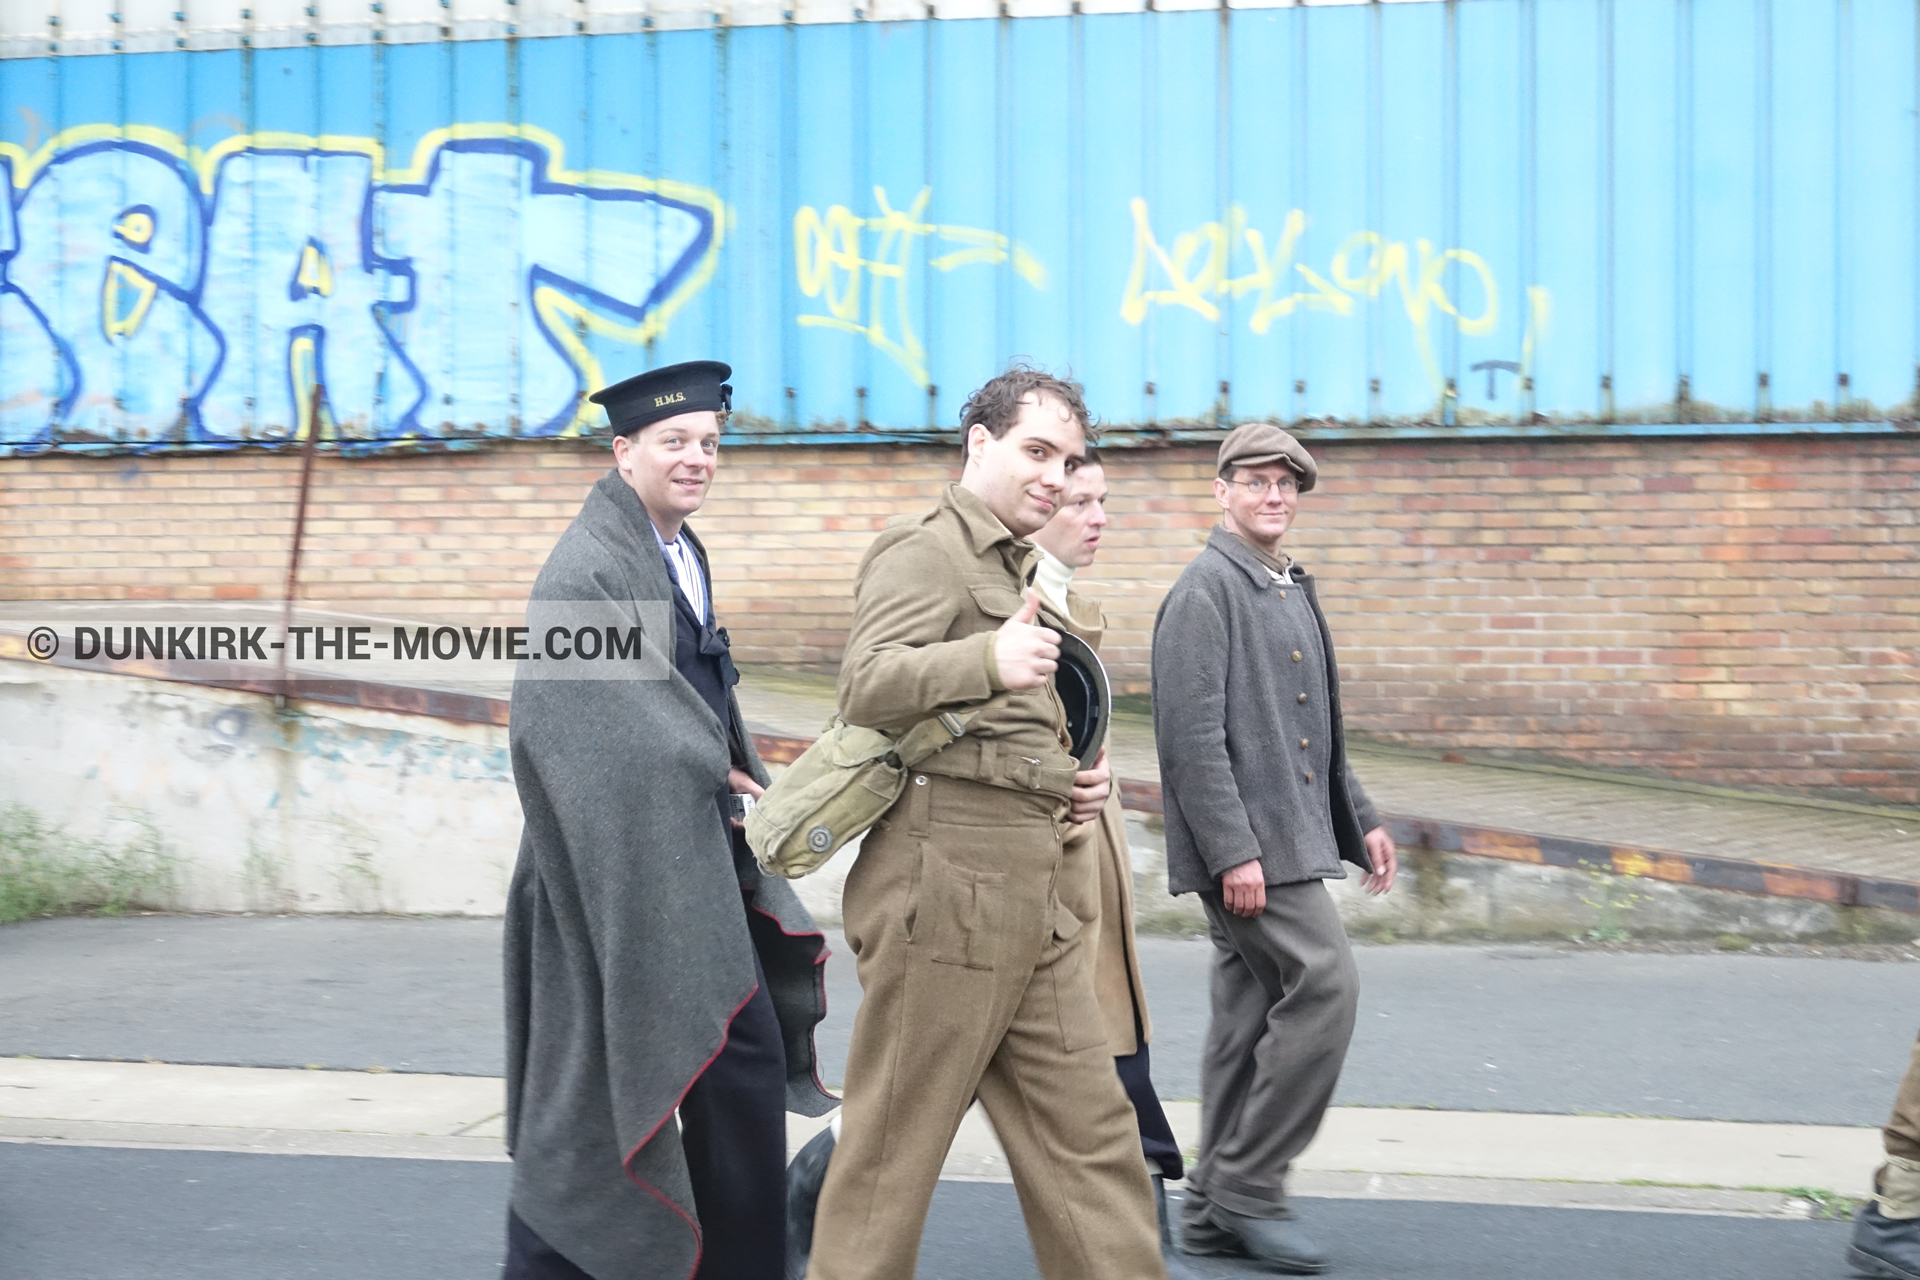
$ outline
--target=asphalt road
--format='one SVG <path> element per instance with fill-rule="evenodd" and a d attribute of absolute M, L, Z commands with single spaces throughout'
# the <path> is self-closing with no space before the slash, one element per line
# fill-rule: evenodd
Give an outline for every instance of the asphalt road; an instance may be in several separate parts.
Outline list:
<path fill-rule="evenodd" d="M 1392 945 L 1357 948 L 1364 989 L 1358 1027 L 1337 1102 L 1554 1113 L 1588 1112 L 1734 1120 L 1871 1125 L 1883 1123 L 1920 1020 L 1920 964 L 1735 955 L 1604 954 L 1522 947 Z M 33 921 L 0 929 L 0 1053 L 278 1066 L 326 1066 L 495 1075 L 502 1071 L 497 920 L 181 917 Z M 1153 1051 L 1158 1089 L 1167 1098 L 1197 1098 L 1209 951 L 1206 942 L 1146 938 L 1140 950 L 1157 1031 Z M 859 992 L 849 953 L 836 937 L 828 970 L 830 1014 L 820 1033 L 824 1078 L 839 1081 Z"/>
<path fill-rule="evenodd" d="M 456 1074 L 503 1075 L 501 924 L 499 919 L 144 916 L 39 920 L 0 926 L 0 1054 L 288 1067 L 368 1068 Z"/>
<path fill-rule="evenodd" d="M 7 1280 L 257 1280 L 339 1280 L 343 1277 L 403 1276 L 413 1280 L 469 1280 L 499 1274 L 508 1166 L 497 1164 L 151 1151 L 0 1144 L 0 1278 Z M 1345 1278 L 1419 1277 L 1423 1280 L 1642 1280 L 1822 1280 L 1843 1278 L 1846 1224 L 1626 1212 L 1593 1212 L 1423 1203 L 1302 1200 L 1301 1215 L 1337 1257 L 1334 1275 Z M 919 1280 L 1030 1280 L 1037 1276 L 1011 1185 L 943 1182 L 937 1191 L 918 1270 Z M 1212 1277 L 1263 1275 L 1244 1263 L 1208 1261 L 1197 1268 Z"/>

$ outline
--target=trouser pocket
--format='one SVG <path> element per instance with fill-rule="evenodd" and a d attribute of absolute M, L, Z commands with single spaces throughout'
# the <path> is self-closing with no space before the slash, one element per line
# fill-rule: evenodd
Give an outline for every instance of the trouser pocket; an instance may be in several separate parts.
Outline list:
<path fill-rule="evenodd" d="M 1108 1045 L 1106 1022 L 1101 1012 L 1090 969 L 1091 948 L 1098 935 L 1097 929 L 1083 928 L 1082 921 L 1065 904 L 1056 902 L 1053 935 L 1048 949 L 1046 965 L 1064 1051 L 1071 1052 Z"/>
<path fill-rule="evenodd" d="M 910 936 L 916 948 L 923 947 L 931 962 L 980 970 L 993 970 L 1001 936 L 1003 908 L 1007 877 L 1005 872 L 987 872 L 951 864 L 932 840 L 922 844 L 920 871 L 911 912 Z"/>

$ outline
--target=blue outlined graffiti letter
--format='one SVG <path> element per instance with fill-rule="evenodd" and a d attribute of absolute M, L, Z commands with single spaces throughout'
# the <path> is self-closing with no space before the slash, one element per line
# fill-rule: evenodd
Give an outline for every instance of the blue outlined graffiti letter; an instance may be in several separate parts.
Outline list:
<path fill-rule="evenodd" d="M 12 200 L 13 172 L 10 160 L 0 157 L 0 197 L 0 236 L 0 446 L 32 444 L 44 441 L 49 436 L 65 383 L 60 352 L 44 322 L 28 300 L 8 279 L 8 264 L 20 245 Z"/>
<path fill-rule="evenodd" d="M 387 321 L 428 387 L 415 429 L 429 436 L 506 429 L 515 435 L 566 434 L 587 419 L 582 397 L 605 382 L 593 351 L 598 341 L 645 342 L 657 332 L 668 306 L 709 256 L 719 230 L 714 205 L 675 198 L 627 175 L 568 175 L 554 170 L 552 148 L 530 137 L 470 136 L 442 140 L 415 186 L 386 186 L 375 196 L 380 253 L 406 262 L 414 278 L 413 306 L 392 308 Z"/>
<path fill-rule="evenodd" d="M 18 249 L 7 262 L 7 282 L 21 303 L 5 307 L 0 335 L 28 337 L 24 354 L 7 347 L 3 396 L 8 406 L 20 405 L 16 422 L 24 427 L 37 397 L 55 396 L 53 417 L 62 436 L 149 443 L 178 437 L 191 421 L 196 395 L 220 365 L 220 341 L 196 311 L 192 297 L 202 261 L 202 218 L 187 173 L 172 156 L 142 143 L 100 140 L 63 152 L 35 173 L 18 206 Z M 23 310 L 37 319 L 58 350 L 52 379 L 35 357 Z"/>
<path fill-rule="evenodd" d="M 406 279 L 374 255 L 368 221 L 374 162 L 365 152 L 242 149 L 219 159 L 214 181 L 203 308 L 231 345 L 229 370 L 208 393 L 201 412 L 209 433 L 231 439 L 297 438 L 306 425 L 314 383 L 325 385 L 324 428 L 351 439 L 376 439 L 416 404 L 420 389 L 403 356 L 390 348 L 377 321 L 376 308 L 407 295 Z"/>

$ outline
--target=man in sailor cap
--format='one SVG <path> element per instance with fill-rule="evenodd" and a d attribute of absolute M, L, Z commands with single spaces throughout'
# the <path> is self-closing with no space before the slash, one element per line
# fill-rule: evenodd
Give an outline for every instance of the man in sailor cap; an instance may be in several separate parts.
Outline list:
<path fill-rule="evenodd" d="M 642 373 L 592 396 L 611 419 L 614 468 L 597 482 L 547 560 L 531 595 L 529 617 L 603 616 L 608 635 L 640 633 L 639 656 L 627 677 L 540 678 L 554 663 L 524 663 L 516 677 L 511 708 L 511 762 L 526 823 L 505 916 L 508 1142 L 514 1165 L 505 1280 L 779 1280 L 784 1270 L 785 1112 L 821 1115 L 837 1102 L 816 1083 L 812 1031 L 824 1013 L 824 941 L 784 880 L 762 879 L 728 810 L 730 794 L 757 795 L 768 780 L 731 689 L 737 678 L 714 609 L 707 553 L 686 522 L 705 502 L 717 465 L 729 366 L 705 360 Z"/>

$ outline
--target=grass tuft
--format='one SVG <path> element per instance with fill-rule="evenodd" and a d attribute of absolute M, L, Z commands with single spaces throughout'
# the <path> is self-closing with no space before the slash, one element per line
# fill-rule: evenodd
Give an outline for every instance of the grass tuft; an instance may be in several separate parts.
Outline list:
<path fill-rule="evenodd" d="M 116 915 L 139 906 L 166 906 L 178 887 L 179 860 L 151 820 L 142 815 L 125 815 L 137 830 L 131 839 L 119 843 L 74 838 L 22 804 L 0 807 L 0 924 L 39 917 L 84 913 Z"/>

